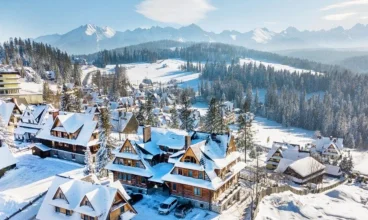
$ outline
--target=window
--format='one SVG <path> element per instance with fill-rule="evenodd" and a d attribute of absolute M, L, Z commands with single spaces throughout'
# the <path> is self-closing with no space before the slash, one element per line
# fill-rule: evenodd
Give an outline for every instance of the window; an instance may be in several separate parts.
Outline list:
<path fill-rule="evenodd" d="M 133 149 L 129 146 L 125 146 L 123 150 L 123 152 L 128 153 L 134 153 Z"/>
<path fill-rule="evenodd" d="M 59 207 L 55 207 L 55 212 L 60 212 L 60 208 Z"/>
<path fill-rule="evenodd" d="M 189 170 L 188 172 L 188 176 L 191 177 L 193 176 L 193 174 L 192 170 Z"/>
<path fill-rule="evenodd" d="M 201 172 L 198 173 L 198 178 L 201 179 L 203 179 L 203 173 Z"/>
<path fill-rule="evenodd" d="M 83 219 L 85 220 L 89 220 L 89 217 L 86 215 L 84 215 Z"/>
<path fill-rule="evenodd" d="M 142 183 L 144 183 L 145 185 L 146 181 L 145 177 L 142 177 L 141 182 Z"/>
<path fill-rule="evenodd" d="M 77 146 L 73 145 L 73 151 L 76 152 L 76 147 Z"/>
<path fill-rule="evenodd" d="M 199 196 L 201 195 L 201 192 L 200 188 L 198 188 L 194 187 L 194 195 Z"/>
<path fill-rule="evenodd" d="M 88 217 L 91 219 L 89 220 L 94 220 L 94 217 L 90 217 L 92 216 Z"/>
<path fill-rule="evenodd" d="M 182 170 L 180 169 L 178 169 L 178 173 L 179 175 L 183 175 Z"/>
<path fill-rule="evenodd" d="M 177 190 L 176 185 L 176 183 L 173 183 L 172 186 L 172 190 L 175 191 Z"/>
<path fill-rule="evenodd" d="M 70 210 L 66 210 L 66 215 L 68 216 L 72 215 L 71 214 Z"/>
<path fill-rule="evenodd" d="M 192 163 L 196 163 L 196 162 L 195 158 L 190 156 L 186 156 L 184 161 L 187 162 Z"/>
<path fill-rule="evenodd" d="M 136 167 L 140 167 L 140 164 L 137 160 L 136 165 Z"/>

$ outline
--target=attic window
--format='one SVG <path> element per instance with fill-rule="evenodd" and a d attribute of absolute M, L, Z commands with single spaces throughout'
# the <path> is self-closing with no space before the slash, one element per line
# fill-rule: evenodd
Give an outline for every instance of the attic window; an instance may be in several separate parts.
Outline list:
<path fill-rule="evenodd" d="M 190 156 L 186 156 L 184 161 L 190 163 L 196 163 L 196 159 L 194 157 Z"/>

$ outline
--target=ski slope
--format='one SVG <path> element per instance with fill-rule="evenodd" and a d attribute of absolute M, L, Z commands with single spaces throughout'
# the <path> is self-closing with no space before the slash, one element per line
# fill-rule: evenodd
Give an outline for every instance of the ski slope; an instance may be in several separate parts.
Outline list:
<path fill-rule="evenodd" d="M 147 78 L 152 80 L 152 82 L 162 83 L 166 83 L 173 79 L 177 80 L 179 82 L 181 87 L 188 87 L 198 90 L 198 80 L 200 73 L 186 72 L 180 70 L 180 66 L 186 63 L 186 62 L 182 60 L 169 59 L 167 60 L 160 60 L 155 63 L 142 63 L 122 64 L 120 65 L 126 67 L 126 72 L 128 77 L 130 81 L 133 85 L 139 85 L 143 79 Z M 110 73 L 114 73 L 115 65 L 107 65 L 103 71 Z"/>

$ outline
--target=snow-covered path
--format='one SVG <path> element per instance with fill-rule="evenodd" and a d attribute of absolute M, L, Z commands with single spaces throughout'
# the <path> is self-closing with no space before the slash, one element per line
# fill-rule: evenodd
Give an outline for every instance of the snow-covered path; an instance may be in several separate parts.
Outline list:
<path fill-rule="evenodd" d="M 31 150 L 26 152 L 15 154 L 18 161 L 16 169 L 7 172 L 0 180 L 0 219 L 3 219 L 4 217 L 9 215 L 48 189 L 55 175 L 68 172 L 66 175 L 77 176 L 82 175 L 83 166 L 73 163 L 65 162 L 61 160 L 50 158 L 42 159 L 31 154 Z"/>

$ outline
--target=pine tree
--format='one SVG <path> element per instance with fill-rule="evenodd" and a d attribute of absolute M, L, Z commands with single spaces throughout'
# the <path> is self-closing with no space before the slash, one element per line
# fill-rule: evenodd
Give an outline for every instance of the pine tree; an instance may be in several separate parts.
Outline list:
<path fill-rule="evenodd" d="M 146 125 L 156 126 L 154 124 L 155 118 L 154 120 L 153 107 L 153 96 L 149 95 L 147 98 L 145 106 L 145 113 L 146 117 L 145 124 Z"/>
<path fill-rule="evenodd" d="M 61 99 L 61 109 L 62 111 L 66 111 L 70 112 L 74 111 L 74 107 L 75 101 L 74 94 L 73 96 L 72 91 L 68 90 L 66 86 L 64 84 Z"/>
<path fill-rule="evenodd" d="M 171 122 L 170 127 L 176 129 L 180 128 L 179 127 L 178 113 L 176 107 L 176 105 L 175 101 L 173 107 L 170 111 L 171 115 Z"/>
<path fill-rule="evenodd" d="M 82 72 L 79 64 L 77 63 L 75 63 L 73 68 L 73 72 L 74 84 L 77 86 L 81 86 L 82 84 L 81 78 Z"/>
<path fill-rule="evenodd" d="M 252 150 L 254 147 L 254 139 L 253 141 L 254 132 L 252 127 L 251 118 L 244 114 L 243 115 L 239 115 L 238 120 L 239 130 L 236 138 L 236 142 L 237 148 L 243 151 L 245 156 L 245 162 L 247 157 L 247 152 L 248 150 Z"/>
<path fill-rule="evenodd" d="M 104 173 L 104 168 L 107 164 L 111 155 L 111 149 L 112 148 L 108 147 L 108 142 L 111 131 L 110 114 L 108 109 L 102 109 L 100 116 L 99 125 L 99 132 L 100 130 L 99 137 L 100 147 L 96 155 L 96 171 L 100 176 L 104 176 L 105 172 Z"/>
<path fill-rule="evenodd" d="M 220 112 L 219 107 L 217 100 L 214 98 L 212 98 L 209 105 L 206 116 L 205 117 L 205 128 L 204 126 L 205 131 L 209 132 L 210 133 L 218 133 L 218 132 L 221 128 L 221 121 L 222 121 Z"/>
<path fill-rule="evenodd" d="M 192 131 L 194 128 L 194 120 L 191 116 L 191 109 L 190 111 L 191 104 L 189 95 L 187 90 L 185 90 L 181 96 L 180 99 L 181 99 L 182 107 L 180 111 L 180 119 L 182 123 L 181 125 L 181 129 L 188 131 Z"/>
<path fill-rule="evenodd" d="M 93 172 L 93 164 L 92 155 L 90 151 L 90 149 L 88 146 L 85 151 L 85 155 L 84 162 L 85 164 L 84 173 L 87 175 Z"/>
<path fill-rule="evenodd" d="M 248 83 L 246 91 L 246 97 L 244 105 L 244 112 L 248 112 L 252 111 L 253 104 L 252 99 L 252 85 L 249 83 Z"/>
<path fill-rule="evenodd" d="M 136 118 L 138 120 L 138 124 L 141 126 L 143 126 L 145 122 L 145 114 L 146 110 L 145 109 L 145 105 L 142 103 L 140 103 L 139 111 L 138 112 Z"/>
<path fill-rule="evenodd" d="M 49 88 L 49 86 L 47 82 L 45 81 L 43 84 L 43 100 L 46 102 L 50 102 L 51 94 L 50 94 L 51 92 Z"/>

